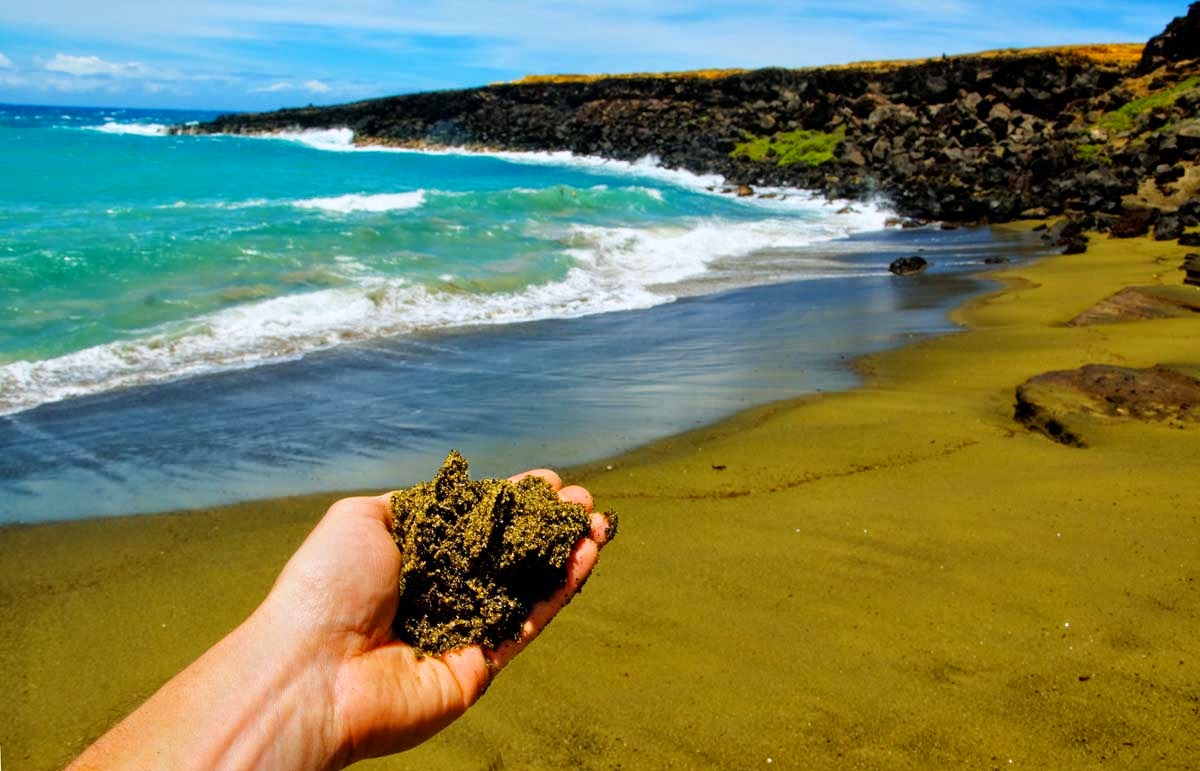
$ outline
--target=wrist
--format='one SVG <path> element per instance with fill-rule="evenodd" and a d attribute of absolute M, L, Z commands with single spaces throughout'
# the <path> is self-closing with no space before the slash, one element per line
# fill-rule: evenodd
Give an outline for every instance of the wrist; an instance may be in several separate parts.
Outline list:
<path fill-rule="evenodd" d="M 345 743 L 336 716 L 334 699 L 337 659 L 301 628 L 302 621 L 284 607 L 277 607 L 271 597 L 219 645 L 229 645 L 228 658 L 239 663 L 240 677 L 230 683 L 230 691 L 239 695 L 236 702 L 230 704 L 229 726 L 234 729 L 226 741 L 228 752 L 219 765 L 243 768 L 286 768 L 309 769 L 342 768 Z"/>
<path fill-rule="evenodd" d="M 340 742 L 332 705 L 332 659 L 305 645 L 306 636 L 293 634 L 289 627 L 296 626 L 265 602 L 252 616 L 164 686 L 145 703 L 75 760 L 70 769 L 244 769 L 277 768 L 314 769 L 341 768 L 345 760 L 344 742 Z"/>

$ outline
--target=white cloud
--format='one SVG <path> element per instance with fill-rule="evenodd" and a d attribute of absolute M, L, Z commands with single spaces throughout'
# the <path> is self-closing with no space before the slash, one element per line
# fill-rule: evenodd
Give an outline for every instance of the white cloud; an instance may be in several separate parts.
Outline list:
<path fill-rule="evenodd" d="M 79 56 L 57 53 L 53 59 L 43 65 L 46 70 L 80 77 L 95 76 L 145 78 L 154 76 L 154 72 L 143 64 L 138 62 L 114 63 L 95 56 Z"/>
<path fill-rule="evenodd" d="M 15 65 L 12 60 L 2 53 L 0 53 L 0 69 L 15 69 Z"/>
<path fill-rule="evenodd" d="M 278 81 L 270 84 L 249 89 L 249 93 L 273 93 L 296 90 L 294 86 L 290 81 Z"/>
<path fill-rule="evenodd" d="M 306 91 L 315 94 L 328 93 L 334 89 L 323 81 L 312 79 L 299 84 L 287 80 L 274 82 L 249 89 L 248 93 L 263 93 L 296 92 Z"/>

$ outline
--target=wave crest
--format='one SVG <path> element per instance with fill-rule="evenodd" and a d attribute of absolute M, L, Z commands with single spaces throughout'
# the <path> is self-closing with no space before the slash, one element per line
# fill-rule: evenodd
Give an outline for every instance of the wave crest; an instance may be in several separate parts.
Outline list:
<path fill-rule="evenodd" d="M 414 209 L 423 205 L 425 200 L 425 190 L 419 190 L 411 192 L 370 194 L 358 193 L 327 197 L 316 197 L 294 201 L 291 205 L 303 209 L 316 209 L 336 213 L 369 212 L 376 213 Z"/>
<path fill-rule="evenodd" d="M 168 129 L 167 125 L 154 123 L 147 124 L 139 123 L 119 123 L 110 121 L 101 125 L 86 127 L 92 130 L 103 133 L 121 135 L 154 136 L 166 136 Z"/>

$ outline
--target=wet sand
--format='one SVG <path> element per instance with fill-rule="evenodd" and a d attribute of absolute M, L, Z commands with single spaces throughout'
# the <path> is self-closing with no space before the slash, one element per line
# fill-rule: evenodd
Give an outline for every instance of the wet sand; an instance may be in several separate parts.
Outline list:
<path fill-rule="evenodd" d="M 1174 318 L 1070 328 L 1064 322 L 1126 285 L 1179 282 L 1183 249 L 1171 243 L 1094 239 L 1089 252 L 1001 272 L 1007 289 L 970 302 L 955 314 L 971 330 L 862 359 L 864 386 L 767 407 L 570 473 L 621 516 L 622 531 L 580 598 L 499 679 L 465 719 L 409 754 L 365 764 L 383 768 L 809 768 L 1194 766 L 1200 762 L 1200 481 L 1194 472 L 1200 428 L 1099 419 L 1088 423 L 1089 448 L 1066 448 L 1013 422 L 1013 389 L 1032 374 L 1090 364 L 1200 363 L 1200 318 Z M 244 617 L 332 497 L 318 495 L 167 515 L 0 529 L 0 748 L 14 768 L 59 766 Z"/>

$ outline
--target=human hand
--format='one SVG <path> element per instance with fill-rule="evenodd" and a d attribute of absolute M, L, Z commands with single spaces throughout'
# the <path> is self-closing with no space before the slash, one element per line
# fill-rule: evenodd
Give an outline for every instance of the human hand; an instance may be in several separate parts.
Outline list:
<path fill-rule="evenodd" d="M 593 513 L 592 534 L 577 544 L 568 565 L 566 583 L 548 599 L 538 604 L 525 622 L 519 639 L 506 642 L 494 651 L 474 645 L 434 657 L 423 657 L 393 636 L 393 620 L 397 612 L 399 574 L 402 557 L 390 533 L 390 494 L 375 497 L 347 499 L 336 503 L 285 567 L 265 604 L 281 606 L 275 613 L 294 618 L 301 611 L 299 633 L 318 646 L 333 671 L 332 714 L 347 761 L 397 752 L 419 744 L 455 719 L 480 697 L 494 676 L 540 632 L 581 586 L 594 565 L 608 526 L 603 517 Z M 512 482 L 531 474 L 542 478 L 566 500 L 592 510 L 592 497 L 582 486 L 565 487 L 553 471 L 542 469 L 512 477 Z"/>
<path fill-rule="evenodd" d="M 265 600 L 246 621 L 170 682 L 81 756 L 71 768 L 340 768 L 361 759 L 401 751 L 419 744 L 457 718 L 480 697 L 496 674 L 534 639 L 586 580 L 606 539 L 608 522 L 593 512 L 591 533 L 574 545 L 564 586 L 533 608 L 518 638 L 491 650 L 474 644 L 439 656 L 422 657 L 392 634 L 398 606 L 401 556 L 390 532 L 390 495 L 344 499 L 334 503 L 286 565 Z M 564 487 L 556 473 L 541 468 L 512 478 L 536 475 L 546 480 L 561 498 L 592 510 L 592 496 L 581 486 Z"/>

